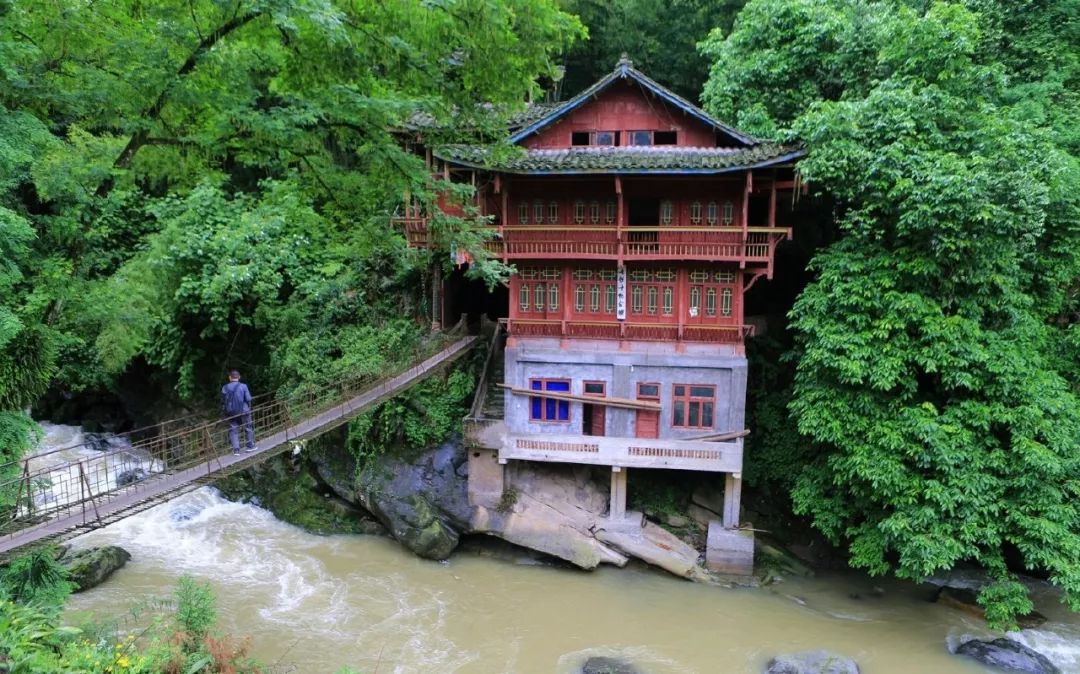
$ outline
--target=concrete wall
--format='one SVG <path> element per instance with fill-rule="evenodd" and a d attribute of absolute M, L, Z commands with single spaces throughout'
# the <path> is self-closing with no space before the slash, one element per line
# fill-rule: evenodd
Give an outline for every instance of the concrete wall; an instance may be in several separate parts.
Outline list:
<path fill-rule="evenodd" d="M 539 378 L 571 379 L 571 394 L 583 394 L 583 380 L 607 381 L 607 396 L 635 399 L 637 383 L 659 383 L 661 398 L 659 438 L 679 439 L 703 435 L 709 431 L 672 428 L 672 388 L 673 384 L 716 385 L 715 433 L 744 429 L 747 364 L 745 357 L 731 347 L 722 345 L 703 345 L 680 354 L 669 344 L 640 342 L 620 345 L 613 341 L 565 340 L 562 344 L 556 339 L 517 338 L 508 342 L 505 352 L 505 384 L 528 389 L 530 379 Z M 507 432 L 567 435 L 582 433 L 582 403 L 570 402 L 570 424 L 530 421 L 529 397 L 507 391 L 505 413 Z M 635 437 L 635 410 L 607 407 L 605 435 L 621 437 Z"/>

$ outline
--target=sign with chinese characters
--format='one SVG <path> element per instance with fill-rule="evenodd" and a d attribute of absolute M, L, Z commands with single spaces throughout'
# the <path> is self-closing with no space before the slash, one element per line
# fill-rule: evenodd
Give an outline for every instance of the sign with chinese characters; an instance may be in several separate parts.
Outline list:
<path fill-rule="evenodd" d="M 619 266 L 617 272 L 616 319 L 621 321 L 626 319 L 627 274 L 625 266 Z"/>

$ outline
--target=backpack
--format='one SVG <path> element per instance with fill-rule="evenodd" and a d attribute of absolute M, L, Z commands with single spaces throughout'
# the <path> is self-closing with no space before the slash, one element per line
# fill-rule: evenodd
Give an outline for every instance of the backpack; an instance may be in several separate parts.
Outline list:
<path fill-rule="evenodd" d="M 246 396 L 244 395 L 246 387 L 242 384 L 237 382 L 231 382 L 223 387 L 222 392 L 222 410 L 225 415 L 230 416 L 237 415 L 245 412 Z"/>

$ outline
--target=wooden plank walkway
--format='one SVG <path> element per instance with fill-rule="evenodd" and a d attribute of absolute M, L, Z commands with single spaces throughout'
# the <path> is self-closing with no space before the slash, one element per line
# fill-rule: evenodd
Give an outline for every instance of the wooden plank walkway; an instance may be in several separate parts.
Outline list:
<path fill-rule="evenodd" d="M 320 434 L 344 424 L 362 412 L 400 393 L 442 367 L 469 352 L 479 338 L 472 336 L 460 339 L 433 356 L 322 413 L 259 440 L 257 451 L 238 455 L 225 454 L 184 470 L 153 475 L 143 480 L 101 495 L 90 502 L 79 503 L 44 521 L 0 537 L 0 560 L 18 549 L 51 540 L 68 538 L 109 524 L 168 500 L 216 479 L 248 467 L 291 448 L 294 443 Z"/>

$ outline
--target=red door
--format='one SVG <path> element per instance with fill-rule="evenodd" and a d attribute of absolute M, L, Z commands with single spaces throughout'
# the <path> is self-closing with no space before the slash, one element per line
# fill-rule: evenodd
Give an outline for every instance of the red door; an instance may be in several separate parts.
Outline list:
<path fill-rule="evenodd" d="M 606 407 L 601 404 L 591 404 L 585 403 L 583 407 L 584 434 L 594 436 L 604 436 L 606 432 Z M 604 397 L 606 392 L 606 382 L 596 381 L 584 381 L 584 395 L 591 396 Z"/>
<path fill-rule="evenodd" d="M 636 413 L 635 426 L 635 435 L 639 438 L 658 438 L 659 424 L 659 411 L 638 409 Z M 637 388 L 637 400 L 659 403 L 659 384 L 651 383 L 638 383 Z"/>

